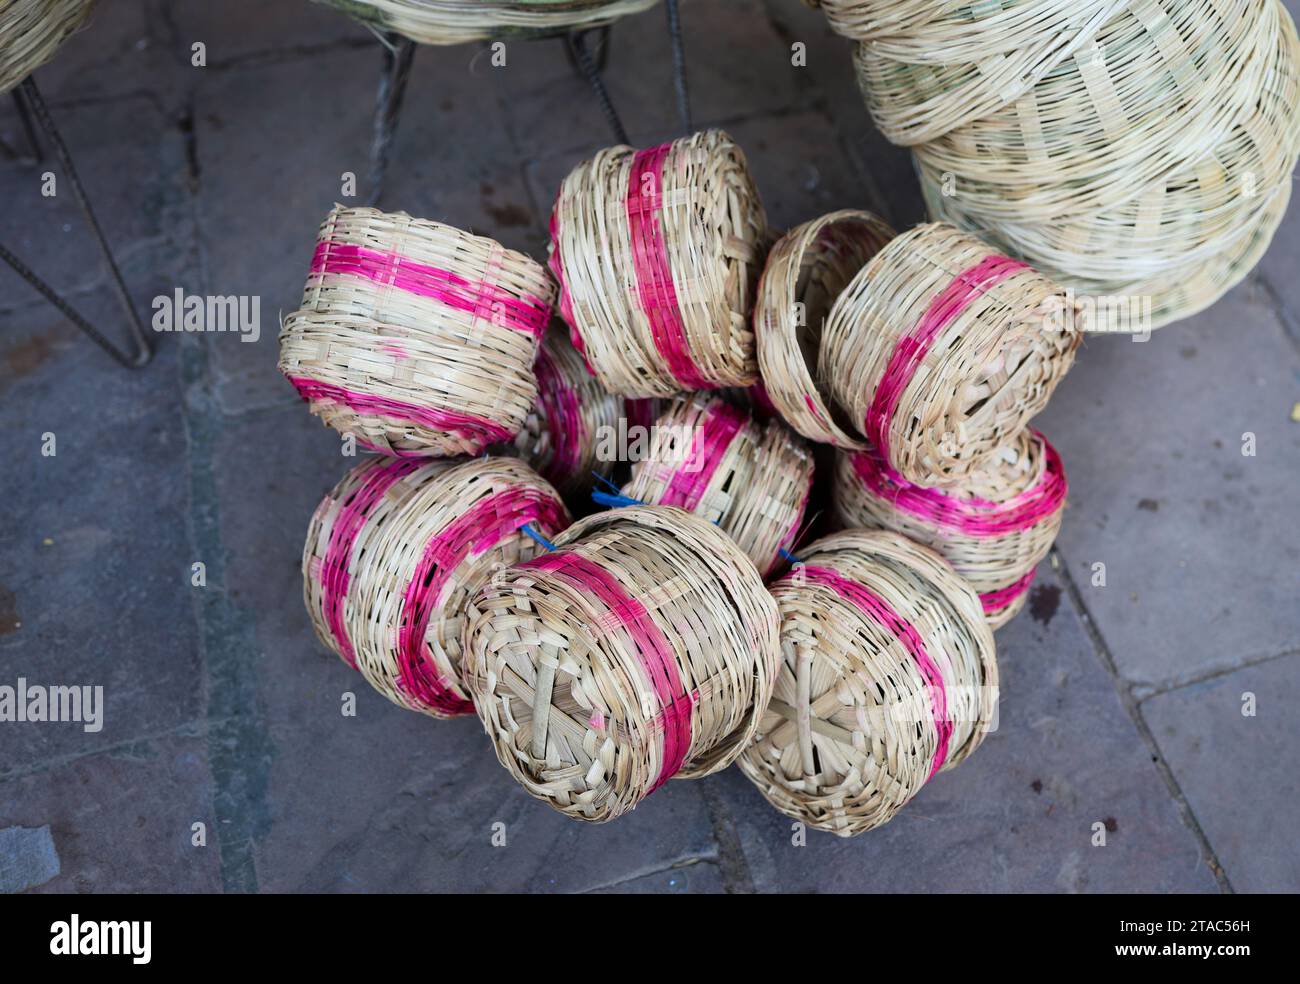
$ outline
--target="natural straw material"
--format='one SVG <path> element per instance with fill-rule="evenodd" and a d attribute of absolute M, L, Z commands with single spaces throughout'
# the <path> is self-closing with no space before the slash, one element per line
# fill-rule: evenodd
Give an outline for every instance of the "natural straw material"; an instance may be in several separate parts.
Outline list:
<path fill-rule="evenodd" d="M 0 5 L 0 94 L 7 93 L 49 60 L 64 41 L 84 24 L 92 10 L 95 0 L 5 0 Z"/>
<path fill-rule="evenodd" d="M 823 326 L 834 304 L 852 279 L 896 233 L 873 213 L 843 209 L 797 227 L 778 240 L 771 250 L 759 284 L 753 317 L 762 385 L 772 405 L 792 428 L 810 440 L 848 448 L 863 448 L 866 443 L 842 411 L 819 389 L 816 379 L 826 376 L 819 364 Z"/>
<path fill-rule="evenodd" d="M 998 677 L 993 639 L 973 590 L 938 555 L 893 533 L 849 531 L 822 539 L 801 552 L 802 563 L 771 586 L 780 609 L 782 662 L 773 697 L 755 740 L 740 759 L 741 769 L 780 812 L 811 826 L 847 837 L 888 821 L 938 771 L 955 766 L 972 753 L 996 719 Z"/>
<path fill-rule="evenodd" d="M 509 459 L 477 459 L 462 463 L 374 457 L 359 464 L 323 499 L 313 515 L 303 553 L 304 599 L 318 637 L 394 703 L 441 718 L 473 710 L 460 678 L 461 638 L 464 622 L 476 613 L 470 600 L 478 589 L 507 566 L 528 560 L 542 548 L 520 528 L 528 524 L 540 536 L 549 538 L 568 525 L 569 517 L 555 490 L 521 462 Z"/>
<path fill-rule="evenodd" d="M 447 45 L 493 39 L 545 37 L 573 30 L 580 30 L 603 26 L 623 16 L 650 9 L 658 0 L 467 0 L 320 0 L 380 29 L 394 32 L 422 44 Z"/>
<path fill-rule="evenodd" d="M 545 336 L 535 364 L 539 399 L 514 442 L 522 458 L 566 495 L 580 495 L 591 488 L 593 472 L 608 477 L 617 456 L 601 453 L 617 433 L 624 412 L 622 398 L 608 393 L 586 370 L 581 356 L 573 348 L 565 331 L 554 328 Z"/>
<path fill-rule="evenodd" d="M 935 550 L 976 590 L 991 628 L 1005 624 L 1024 606 L 1037 564 L 1047 555 L 1059 529 L 1069 486 L 1058 453 L 1039 432 L 1027 428 L 958 486 L 944 490 L 913 485 L 888 467 L 874 450 L 838 453 L 833 484 L 833 500 L 836 519 L 843 527 L 892 530 Z"/>
<path fill-rule="evenodd" d="M 758 380 L 753 337 L 748 321 L 767 238 L 765 215 L 741 151 L 722 131 L 707 131 L 644 151 L 620 145 L 603 151 L 574 169 L 564 180 L 552 212 L 550 267 L 561 285 L 559 309 L 592 371 L 610 392 L 636 397 L 667 396 L 682 392 L 752 384 Z"/>
<path fill-rule="evenodd" d="M 889 465 L 910 481 L 931 486 L 956 483 L 1026 425 L 1043 407 L 1072 362 L 1081 335 L 1074 328 L 1074 310 L 1063 289 L 1022 263 L 993 252 L 975 237 L 943 224 L 921 225 L 893 239 L 858 273 L 833 306 L 823 334 L 821 364 L 834 399 L 846 409 Z"/>
<path fill-rule="evenodd" d="M 953 173 L 959 197 L 985 220 L 1050 222 L 1120 205 L 1147 184 L 1208 153 L 1257 100 L 1273 52 L 1277 13 L 1277 0 L 1135 0 L 1101 29 L 1093 45 L 1064 62 L 1013 103 L 916 147 L 917 159 L 933 174 Z"/>
<path fill-rule="evenodd" d="M 642 503 L 678 506 L 719 525 L 737 544 L 765 576 L 782 564 L 782 551 L 791 549 L 802 524 L 813 481 L 814 463 L 810 450 L 778 421 L 756 424 L 748 412 L 719 398 L 701 395 L 677 401 L 656 421 L 646 458 L 633 464 L 631 478 L 621 493 Z"/>
<path fill-rule="evenodd" d="M 628 811 L 669 778 L 705 776 L 730 764 L 749 743 L 770 696 L 779 657 L 776 606 L 751 563 L 725 534 L 704 520 L 675 507 L 625 507 L 585 518 L 555 539 L 556 551 L 512 568 L 484 588 L 474 602 L 479 612 L 466 633 L 465 679 L 500 760 L 528 792 L 574 818 L 605 822 Z"/>
<path fill-rule="evenodd" d="M 390 454 L 443 456 L 478 453 L 492 443 L 512 439 L 522 426 L 537 397 L 532 365 L 550 314 L 554 288 L 542 266 L 490 239 L 405 214 L 336 205 L 322 224 L 300 310 L 288 316 L 281 330 L 279 368 L 323 421 L 368 448 Z"/>

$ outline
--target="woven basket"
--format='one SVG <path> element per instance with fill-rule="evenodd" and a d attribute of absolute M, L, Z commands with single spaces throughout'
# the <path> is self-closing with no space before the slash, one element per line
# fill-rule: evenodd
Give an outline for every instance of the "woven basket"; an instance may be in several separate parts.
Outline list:
<path fill-rule="evenodd" d="M 1083 216 L 1123 204 L 1144 187 L 1210 152 L 1249 111 L 1257 98 L 1270 63 L 1277 26 L 1277 0 L 1135 0 L 1103 27 L 1091 45 L 1046 74 L 1024 95 L 991 114 L 970 121 L 914 148 L 918 161 L 932 174 L 952 173 L 963 207 L 988 222 L 1054 222 L 1065 216 Z M 870 52 L 860 48 L 857 61 L 861 83 L 870 86 Z"/>
<path fill-rule="evenodd" d="M 823 333 L 821 362 L 833 398 L 845 408 L 892 468 L 915 483 L 943 487 L 958 482 L 1021 429 L 1044 405 L 1071 364 L 1081 336 L 1073 327 L 1073 308 L 1062 289 L 1024 264 L 994 253 L 972 236 L 940 223 L 917 227 L 893 239 L 856 276 L 834 304 Z"/>
<path fill-rule="evenodd" d="M 645 504 L 678 506 L 721 526 L 766 577 L 782 563 L 782 552 L 790 550 L 802 524 L 812 486 L 814 463 L 811 451 L 777 420 L 759 426 L 746 411 L 719 398 L 700 395 L 675 402 L 655 423 L 646 459 L 634 463 L 630 479 L 621 494 Z"/>
<path fill-rule="evenodd" d="M 492 443 L 513 439 L 533 407 L 537 393 L 532 367 L 555 292 L 544 267 L 492 240 L 402 213 L 336 205 L 322 224 L 301 307 L 285 319 L 281 332 L 279 368 L 323 421 L 369 449 L 400 456 L 477 454 Z"/>
<path fill-rule="evenodd" d="M 797 227 L 778 240 L 771 250 L 759 284 L 754 313 L 758 360 L 764 388 L 772 405 L 792 428 L 810 440 L 848 448 L 864 448 L 865 442 L 842 411 L 819 388 L 815 379 L 823 375 L 819 362 L 823 327 L 832 307 L 851 280 L 896 233 L 873 213 L 843 209 Z"/>
<path fill-rule="evenodd" d="M 463 463 L 370 457 L 352 470 L 319 504 L 310 523 L 303 556 L 304 600 L 319 639 L 394 703 L 441 718 L 473 711 L 460 677 L 462 627 L 475 611 L 470 599 L 496 572 L 534 556 L 542 548 L 520 528 L 529 523 L 540 536 L 551 537 L 568 524 L 569 516 L 554 490 L 520 461 L 482 458 Z"/>
<path fill-rule="evenodd" d="M 1041 223 L 999 222 L 982 233 L 994 246 L 1034 264 L 1038 269 L 1083 293 L 1097 295 L 1152 296 L 1158 324 L 1185 315 L 1218 297 L 1234 281 L 1228 271 L 1244 273 L 1251 267 L 1240 262 L 1262 238 L 1265 246 L 1289 195 L 1291 173 L 1300 150 L 1300 41 L 1291 18 L 1279 9 L 1273 56 L 1258 99 L 1212 152 L 1137 191 L 1131 200 L 1102 212 Z M 942 177 L 921 166 L 922 185 L 931 214 L 973 231 L 981 231 L 981 218 L 965 213 L 962 196 L 944 197 L 941 192 Z"/>
<path fill-rule="evenodd" d="M 5 0 L 0 6 L 0 94 L 7 93 L 52 58 L 55 52 L 70 35 L 83 26 L 94 6 L 95 0 Z"/>
<path fill-rule="evenodd" d="M 755 740 L 739 760 L 740 768 L 779 811 L 816 828 L 851 837 L 887 821 L 938 771 L 957 765 L 973 752 L 996 717 L 998 677 L 993 639 L 973 590 L 938 555 L 895 534 L 849 531 L 822 539 L 803 552 L 803 563 L 771 586 L 780 609 L 782 662 L 771 702 Z"/>
<path fill-rule="evenodd" d="M 681 392 L 752 384 L 758 380 L 753 336 L 747 322 L 767 240 L 766 219 L 742 152 L 722 131 L 707 131 L 644 151 L 620 145 L 603 151 L 574 169 L 564 180 L 552 212 L 550 267 L 561 285 L 559 307 L 591 369 L 608 391 L 632 397 L 670 396 Z"/>
<path fill-rule="evenodd" d="M 1127 5 L 1128 0 L 1004 0 L 996 4 L 928 4 L 937 15 L 926 24 L 886 33 L 859 47 L 856 63 L 860 84 L 876 123 L 891 142 L 909 146 L 937 138 L 961 126 L 992 114 L 1022 96 L 1047 74 L 1088 47 L 1104 24 Z"/>
<path fill-rule="evenodd" d="M 606 392 L 586 370 L 581 356 L 573 348 L 564 331 L 552 329 L 544 338 L 535 365 L 538 390 L 537 403 L 514 442 L 519 455 L 566 496 L 581 496 L 591 489 L 593 472 L 603 476 L 609 476 L 616 459 L 601 460 L 600 443 L 606 433 L 617 433 L 620 419 L 624 414 L 623 399 Z"/>
<path fill-rule="evenodd" d="M 517 0 L 513 2 L 495 0 L 319 0 L 379 29 L 394 32 L 422 44 L 448 45 L 500 38 L 542 38 L 566 32 L 603 26 L 621 17 L 649 9 L 659 0 Z"/>
<path fill-rule="evenodd" d="M 945 490 L 927 488 L 908 482 L 887 466 L 874 450 L 838 453 L 832 490 L 835 516 L 841 527 L 895 531 L 938 552 L 977 592 L 991 629 L 1001 627 L 1023 608 L 1038 563 L 1046 556 L 1059 530 L 1068 487 L 1059 455 L 1040 433 L 1027 428 L 957 488 Z"/>
<path fill-rule="evenodd" d="M 776 606 L 751 563 L 729 538 L 707 521 L 672 507 L 629 507 L 586 517 L 555 540 L 557 550 L 511 569 L 482 590 L 474 601 L 480 612 L 466 632 L 465 679 L 500 760 L 528 792 L 574 818 L 603 822 L 625 813 L 670 778 L 704 776 L 730 765 L 750 741 L 767 703 L 779 659 Z"/>

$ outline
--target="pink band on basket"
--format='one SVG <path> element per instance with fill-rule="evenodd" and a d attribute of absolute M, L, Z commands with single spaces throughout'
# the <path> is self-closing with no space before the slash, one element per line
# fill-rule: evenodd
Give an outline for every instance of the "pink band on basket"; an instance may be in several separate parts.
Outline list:
<path fill-rule="evenodd" d="M 453 272 L 417 262 L 395 253 L 326 240 L 318 243 L 311 265 L 311 273 L 357 276 L 379 283 L 391 285 L 402 291 L 436 300 L 454 309 L 472 313 L 483 320 L 540 337 L 550 318 L 550 305 L 541 299 L 529 296 L 517 297 L 483 281 L 476 283 Z"/>
<path fill-rule="evenodd" d="M 375 395 L 362 393 L 332 384 L 304 377 L 288 376 L 289 381 L 305 400 L 325 400 L 344 405 L 361 414 L 383 416 L 405 422 L 413 423 L 435 430 L 452 432 L 467 438 L 477 439 L 479 447 L 511 439 L 515 435 L 510 429 L 484 418 L 429 406 L 419 406 Z M 401 451 L 388 451 L 389 454 L 402 455 Z"/>
<path fill-rule="evenodd" d="M 938 668 L 929 655 L 919 634 L 888 602 L 866 587 L 829 568 L 805 566 L 802 573 L 807 582 L 826 586 L 859 609 L 864 614 L 890 631 L 909 652 L 927 686 L 938 741 L 927 781 L 942 767 L 946 760 L 953 726 L 948 716 L 945 685 Z"/>
<path fill-rule="evenodd" d="M 629 226 L 629 240 L 640 305 L 648 320 L 656 349 L 664 359 L 672 376 L 687 389 L 707 389 L 712 385 L 694 363 L 681 314 L 660 217 L 663 205 L 663 165 L 672 144 L 662 145 L 635 153 L 630 169 L 625 207 Z"/>
<path fill-rule="evenodd" d="M 396 483 L 421 467 L 417 461 L 396 460 L 372 468 L 359 486 L 346 495 L 333 522 L 326 550 L 319 566 L 318 577 L 321 588 L 321 604 L 322 614 L 339 648 L 340 654 L 349 665 L 356 669 L 355 651 L 342 620 L 350 581 L 350 562 L 355 541 L 373 509 Z"/>
<path fill-rule="evenodd" d="M 874 395 L 864 420 L 864 433 L 888 461 L 888 432 L 901 395 L 940 332 L 953 323 L 975 299 L 1006 279 L 1030 267 L 1021 262 L 994 253 L 959 274 L 934 298 L 910 333 L 899 338 Z"/>
<path fill-rule="evenodd" d="M 575 552 L 541 554 L 520 566 L 563 575 L 577 587 L 600 601 L 627 631 L 636 645 L 638 658 L 658 697 L 663 717 L 663 761 L 658 775 L 646 794 L 651 793 L 681 769 L 690 747 L 692 708 L 699 694 L 684 694 L 673 650 L 667 638 L 641 602 L 629 595 L 611 573 L 596 563 Z"/>
<path fill-rule="evenodd" d="M 658 416 L 660 408 L 660 401 L 656 398 L 624 398 L 623 402 L 624 410 L 624 416 L 629 426 L 641 426 L 648 429 L 654 424 Z"/>
<path fill-rule="evenodd" d="M 552 456 L 545 471 L 545 477 L 554 482 L 568 477 L 578 466 L 583 442 L 583 426 L 577 394 L 556 367 L 543 346 L 538 352 L 534 367 L 538 385 L 538 401 L 546 420 L 546 430 L 551 437 Z"/>
<path fill-rule="evenodd" d="M 427 656 L 425 639 L 431 614 L 442 605 L 444 591 L 459 565 L 469 556 L 477 556 L 490 549 L 528 523 L 535 522 L 550 534 L 567 525 L 563 505 L 537 488 L 513 488 L 484 497 L 437 534 L 426 545 L 403 595 L 397 651 L 400 689 L 422 705 L 452 715 L 473 712 L 472 702 L 458 696 L 447 681 L 440 677 Z"/>
<path fill-rule="evenodd" d="M 1055 448 L 1039 432 L 1033 431 L 1034 438 L 1042 443 L 1044 459 L 1042 476 L 1034 485 L 1006 501 L 998 502 L 978 497 L 956 497 L 940 489 L 920 486 L 910 482 L 890 467 L 873 446 L 851 456 L 855 473 L 869 490 L 901 511 L 921 519 L 931 525 L 975 537 L 998 537 L 1030 528 L 1057 512 L 1066 496 L 1068 485 L 1061 460 Z"/>
<path fill-rule="evenodd" d="M 662 496 L 657 500 L 656 504 L 678 506 L 689 511 L 698 505 L 721 460 L 738 432 L 748 420 L 748 414 L 726 403 L 718 403 L 709 407 L 703 416 L 703 421 L 695 427 L 690 454 L 674 471 Z"/>
<path fill-rule="evenodd" d="M 1036 571 L 1032 569 L 1025 575 L 1006 587 L 979 595 L 982 607 L 986 615 L 1002 610 L 1027 591 L 1035 577 Z"/>

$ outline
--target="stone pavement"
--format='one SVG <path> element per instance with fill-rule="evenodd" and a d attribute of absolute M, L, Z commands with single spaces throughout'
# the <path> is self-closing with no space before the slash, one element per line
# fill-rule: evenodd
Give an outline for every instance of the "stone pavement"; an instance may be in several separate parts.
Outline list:
<path fill-rule="evenodd" d="M 1029 609 L 998 635 L 1002 682 L 1001 727 L 965 766 L 936 778 L 892 824 L 850 841 L 810 832 L 806 847 L 735 770 L 702 781 L 669 783 L 629 817 L 597 828 L 571 822 L 524 795 L 500 768 L 475 718 L 439 723 L 394 708 L 316 644 L 301 602 L 298 553 L 311 508 L 344 469 L 336 439 L 305 412 L 275 371 L 277 315 L 295 306 L 316 229 L 348 170 L 363 175 L 379 53 L 369 34 L 333 11 L 299 0 L 115 0 L 38 75 L 141 306 L 171 291 L 261 297 L 262 337 L 158 335 L 158 358 L 141 373 L 121 372 L 5 268 L 0 271 L 0 681 L 103 685 L 104 727 L 0 723 L 0 888 L 12 891 L 486 890 L 688 892 L 809 891 L 1294 891 L 1300 888 L 1300 844 L 1292 829 L 1300 770 L 1300 526 L 1294 491 L 1300 472 L 1300 207 L 1294 207 L 1258 272 L 1209 311 L 1139 342 L 1092 337 L 1039 424 L 1061 451 L 1073 485 L 1059 549 L 1042 565 Z M 684 7 L 696 123 L 726 126 L 746 150 L 777 228 L 847 205 L 872 208 L 903 228 L 923 215 L 908 155 L 877 136 L 853 86 L 847 46 L 796 0 L 694 0 Z M 548 203 L 562 173 L 609 140 L 594 100 L 568 67 L 559 42 L 510 44 L 504 69 L 472 47 L 418 51 L 384 205 L 473 229 L 543 256 Z M 0 238 L 113 331 L 119 315 L 67 194 L 41 198 L 38 171 L 0 160 Z M 609 86 L 637 145 L 674 136 L 675 114 L 661 10 L 614 29 Z M 17 141 L 16 117 L 5 103 L 0 136 Z M 807 44 L 807 67 L 790 66 L 792 43 Z M 339 714 L 344 691 L 357 693 L 357 716 Z M 207 67 L 190 66 L 191 44 L 206 44 Z M 207 587 L 191 587 L 192 563 L 205 563 Z M 45 433 L 56 434 L 57 456 L 40 454 Z"/>

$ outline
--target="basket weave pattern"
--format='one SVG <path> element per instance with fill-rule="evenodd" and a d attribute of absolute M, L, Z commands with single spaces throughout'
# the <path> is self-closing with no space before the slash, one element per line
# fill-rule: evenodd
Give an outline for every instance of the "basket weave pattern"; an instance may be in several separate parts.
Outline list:
<path fill-rule="evenodd" d="M 300 309 L 286 318 L 280 334 L 280 369 L 323 421 L 370 449 L 397 456 L 475 454 L 493 443 L 514 438 L 535 402 L 534 358 L 550 314 L 554 288 L 541 265 L 486 238 L 401 213 L 335 206 L 322 225 Z"/>
<path fill-rule="evenodd" d="M 810 440 L 851 448 L 865 447 L 865 442 L 818 385 L 817 379 L 826 376 L 820 364 L 823 325 L 832 307 L 851 280 L 896 233 L 870 212 L 843 209 L 792 229 L 773 246 L 760 281 L 753 315 L 762 384 L 771 403 L 790 426 Z"/>
<path fill-rule="evenodd" d="M 647 457 L 633 465 L 631 477 L 622 494 L 646 504 L 678 506 L 719 525 L 766 576 L 782 562 L 781 552 L 791 547 L 801 526 L 812 486 L 814 462 L 810 451 L 777 420 L 760 427 L 746 411 L 717 398 L 698 396 L 675 402 L 656 422 Z"/>
<path fill-rule="evenodd" d="M 449 45 L 501 38 L 542 38 L 572 30 L 581 30 L 603 26 L 621 17 L 648 9 L 656 4 L 657 0 L 467 0 L 321 0 L 381 29 L 394 32 L 422 44 Z"/>
<path fill-rule="evenodd" d="M 851 531 L 824 538 L 803 551 L 803 563 L 771 586 L 781 612 L 782 662 L 771 701 L 754 742 L 740 758 L 740 768 L 779 811 L 816 828 L 848 837 L 887 822 L 937 772 L 961 763 L 979 744 L 996 711 L 997 669 L 993 639 L 973 590 L 937 555 L 894 534 Z"/>
<path fill-rule="evenodd" d="M 1031 429 L 1022 432 L 983 467 L 972 472 L 961 486 L 948 489 L 925 488 L 909 482 L 887 466 L 874 449 L 838 453 L 833 488 L 835 518 L 844 527 L 891 530 L 937 551 L 976 590 L 991 628 L 1001 627 L 1023 608 L 1038 563 L 1047 555 L 1059 529 L 1069 486 L 1057 450 L 1039 433 Z"/>
<path fill-rule="evenodd" d="M 943 224 L 921 225 L 891 240 L 851 282 L 832 307 L 823 335 L 821 364 L 829 374 L 829 390 L 891 467 L 913 483 L 942 486 L 955 483 L 1019 431 L 1044 405 L 1072 362 L 1081 336 L 1073 327 L 1073 311 L 1062 289 L 1024 264 L 995 253 L 973 237 Z"/>
<path fill-rule="evenodd" d="M 475 592 L 499 570 L 532 557 L 541 548 L 520 528 L 529 523 L 546 538 L 567 526 L 569 516 L 554 490 L 522 463 L 508 459 L 480 459 L 463 463 L 373 457 L 354 468 L 319 505 L 310 524 L 303 554 L 304 599 L 318 637 L 394 703 L 441 718 L 472 712 L 472 705 L 460 679 L 461 633 Z"/>
<path fill-rule="evenodd" d="M 600 822 L 622 815 L 670 778 L 703 776 L 728 766 L 748 744 L 767 705 L 778 660 L 777 609 L 752 564 L 724 534 L 703 519 L 671 507 L 631 507 L 589 516 L 555 539 L 556 550 L 512 568 L 483 588 L 474 602 L 479 613 L 466 632 L 465 679 L 500 760 L 526 790 L 574 818 Z"/>
<path fill-rule="evenodd" d="M 971 231 L 1084 295 L 1138 299 L 1148 310 L 1128 324 L 1086 320 L 1082 329 L 1142 331 L 1200 311 L 1242 278 L 1259 258 L 1282 218 L 1300 145 L 1300 50 L 1293 19 L 1279 0 L 1002 0 L 995 4 L 936 4 L 882 0 L 821 0 L 833 28 L 858 41 L 854 64 L 868 107 L 890 140 L 913 148 L 931 216 Z"/>
<path fill-rule="evenodd" d="M 84 24 L 93 9 L 95 0 L 7 0 L 0 8 L 0 94 L 7 93 L 49 60 L 66 39 Z"/>
<path fill-rule="evenodd" d="M 662 397 L 693 390 L 752 385 L 758 379 L 753 336 L 748 320 L 767 236 L 764 212 L 741 151 L 722 131 L 707 131 L 644 151 L 620 145 L 603 151 L 574 169 L 563 182 L 551 216 L 550 268 L 561 285 L 559 308 L 592 372 L 610 392 L 633 397 Z"/>
<path fill-rule="evenodd" d="M 598 456 L 602 430 L 616 430 L 624 413 L 623 398 L 610 394 L 587 372 L 581 356 L 574 349 L 563 331 L 552 330 L 545 336 L 534 367 L 538 388 L 538 401 L 514 443 L 523 458 L 565 495 L 576 495 L 590 489 L 593 472 L 607 477 L 615 463 L 611 460 L 603 462 Z"/>

